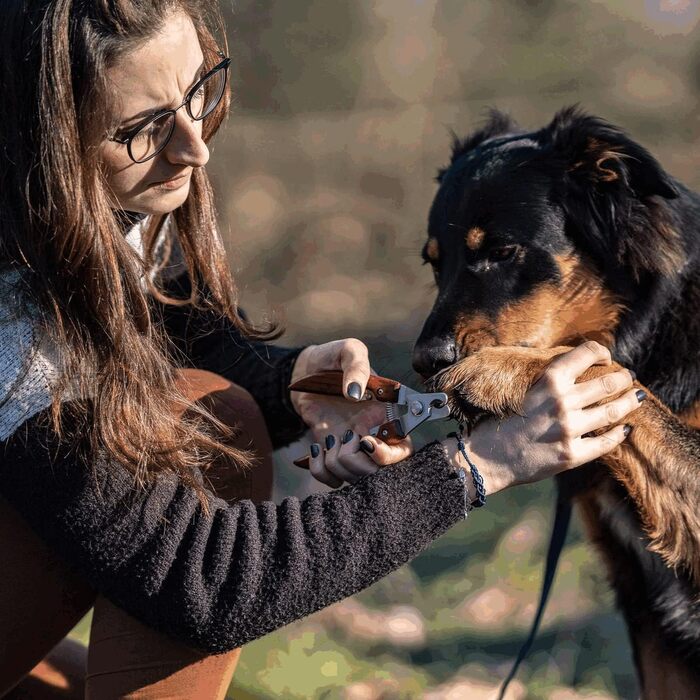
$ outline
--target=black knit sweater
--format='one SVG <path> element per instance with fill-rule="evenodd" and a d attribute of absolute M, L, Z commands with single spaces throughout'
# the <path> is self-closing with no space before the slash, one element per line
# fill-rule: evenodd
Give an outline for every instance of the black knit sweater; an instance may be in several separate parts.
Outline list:
<path fill-rule="evenodd" d="M 0 494 L 20 513 L 44 540 L 80 569 L 97 590 L 143 622 L 194 647 L 213 653 L 228 651 L 365 588 L 415 556 L 464 515 L 465 495 L 463 485 L 438 443 L 430 444 L 411 458 L 336 491 L 256 506 L 245 500 L 232 505 L 211 495 L 209 516 L 204 514 L 195 492 L 171 475 L 160 475 L 143 489 L 135 488 L 132 473 L 105 458 L 86 466 L 50 429 L 47 409 L 27 421 L 0 446 Z M 212 370 L 247 388 L 261 406 L 276 445 L 284 444 L 303 432 L 303 425 L 289 403 L 286 387 L 297 352 L 245 341 L 226 322 L 171 306 L 160 311 L 173 340 L 190 365 Z"/>

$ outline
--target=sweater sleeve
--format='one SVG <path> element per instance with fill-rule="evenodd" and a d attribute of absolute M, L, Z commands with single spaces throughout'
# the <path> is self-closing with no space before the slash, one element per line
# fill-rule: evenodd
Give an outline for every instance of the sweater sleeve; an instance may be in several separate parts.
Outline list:
<path fill-rule="evenodd" d="M 336 491 L 313 495 L 305 499 L 288 498 L 278 505 L 269 501 L 257 506 L 246 500 L 230 504 L 210 494 L 210 514 L 204 514 L 195 491 L 171 475 L 160 475 L 142 488 L 135 488 L 132 473 L 115 463 L 100 459 L 91 465 L 81 464 L 48 426 L 47 410 L 30 419 L 0 446 L 0 492 L 46 542 L 82 571 L 94 588 L 146 624 L 210 654 L 230 650 L 363 589 L 411 559 L 464 515 L 464 488 L 439 443 L 431 443 L 409 459 Z"/>
<path fill-rule="evenodd" d="M 285 348 L 266 343 L 247 340 L 228 320 L 213 313 L 186 306 L 164 305 L 153 299 L 153 308 L 163 322 L 166 331 L 184 366 L 208 370 L 222 376 L 247 390 L 255 399 L 262 412 L 274 447 L 279 448 L 296 440 L 308 429 L 294 409 L 289 396 L 288 387 L 296 358 L 303 348 Z M 167 282 L 167 292 L 177 297 L 188 297 L 192 288 L 187 273 Z"/>

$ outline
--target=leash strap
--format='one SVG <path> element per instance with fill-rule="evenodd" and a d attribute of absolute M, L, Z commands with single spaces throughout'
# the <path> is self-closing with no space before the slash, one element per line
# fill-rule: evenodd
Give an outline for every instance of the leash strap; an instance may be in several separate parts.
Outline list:
<path fill-rule="evenodd" d="M 507 677 L 503 682 L 497 700 L 503 700 L 507 689 L 509 685 L 516 675 L 520 665 L 529 652 L 537 634 L 555 575 L 558 563 L 566 538 L 570 521 L 572 509 L 571 500 L 568 494 L 563 493 L 563 489 L 560 488 L 558 494 L 554 522 L 546 559 L 545 570 L 538 608 L 528 637 L 521 647 L 517 657 Z"/>

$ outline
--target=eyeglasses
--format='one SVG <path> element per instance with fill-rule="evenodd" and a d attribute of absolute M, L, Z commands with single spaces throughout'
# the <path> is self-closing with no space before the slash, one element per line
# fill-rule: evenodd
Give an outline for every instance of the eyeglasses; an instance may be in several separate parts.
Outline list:
<path fill-rule="evenodd" d="M 227 72 L 231 59 L 225 56 L 222 61 L 203 76 L 188 93 L 184 101 L 178 107 L 158 112 L 130 131 L 119 136 L 113 135 L 108 140 L 125 145 L 131 159 L 137 163 L 143 163 L 153 158 L 166 147 L 174 131 L 176 112 L 184 106 L 192 120 L 200 121 L 212 113 L 219 103 L 224 93 L 227 80 Z"/>

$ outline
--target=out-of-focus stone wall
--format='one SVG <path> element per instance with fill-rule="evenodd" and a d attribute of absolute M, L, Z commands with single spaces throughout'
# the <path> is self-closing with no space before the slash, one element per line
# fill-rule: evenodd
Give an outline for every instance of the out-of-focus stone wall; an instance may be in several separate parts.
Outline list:
<path fill-rule="evenodd" d="M 692 185 L 700 184 L 697 169 L 700 0 L 287 0 L 241 0 L 224 4 L 233 59 L 234 109 L 214 145 L 211 169 L 218 191 L 223 227 L 245 306 L 257 316 L 275 308 L 286 318 L 290 340 L 329 337 L 342 333 L 385 334 L 405 341 L 415 336 L 432 302 L 431 278 L 418 259 L 437 168 L 448 161 L 451 129 L 461 136 L 478 125 L 488 107 L 504 108 L 526 127 L 544 125 L 558 108 L 575 103 L 622 126 L 654 152 L 670 172 Z"/>

